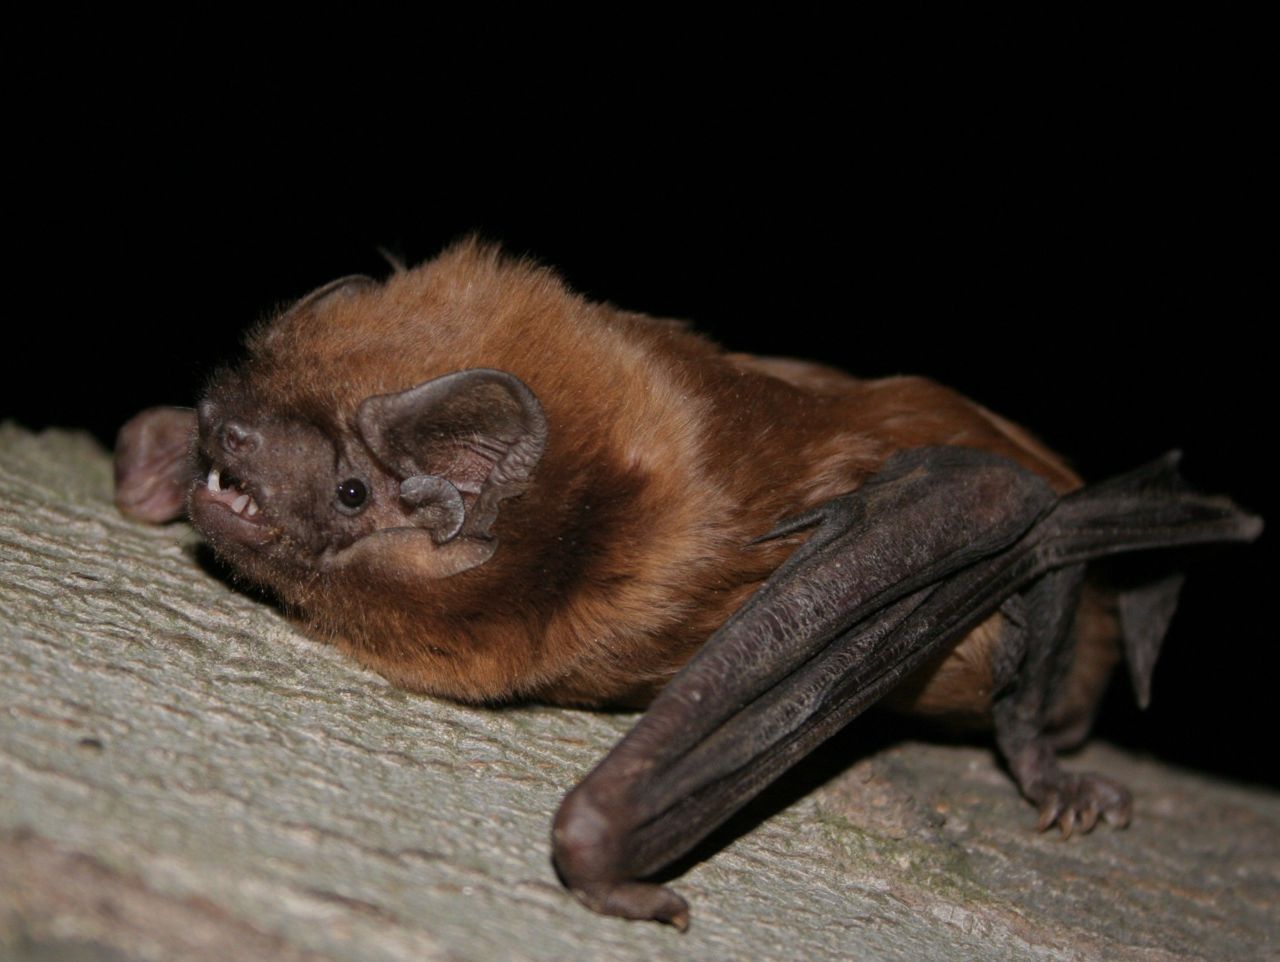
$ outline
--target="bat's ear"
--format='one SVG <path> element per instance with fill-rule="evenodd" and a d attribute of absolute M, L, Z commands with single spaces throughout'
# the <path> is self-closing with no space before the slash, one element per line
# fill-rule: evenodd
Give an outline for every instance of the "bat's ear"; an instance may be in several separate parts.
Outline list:
<path fill-rule="evenodd" d="M 376 282 L 371 278 L 364 275 L 348 275 L 329 282 L 305 295 L 289 307 L 281 319 L 287 319 L 316 307 L 322 302 L 339 292 L 350 292 L 355 289 L 376 286 Z"/>
<path fill-rule="evenodd" d="M 379 461 L 401 479 L 401 499 L 415 507 L 415 516 L 440 544 L 460 534 L 487 538 L 500 501 L 524 491 L 546 446 L 546 418 L 533 392 L 515 375 L 492 369 L 469 369 L 440 377 L 398 393 L 371 397 L 362 402 L 357 414 L 357 427 L 365 443 Z M 462 495 L 476 495 L 475 501 L 464 512 Z"/>
<path fill-rule="evenodd" d="M 126 422 L 118 434 L 115 451 L 115 502 L 122 513 L 136 520 L 160 523 L 178 518 L 184 513 L 188 491 L 197 472 L 193 453 L 197 430 L 196 413 L 190 408 L 158 407 L 145 410 Z"/>

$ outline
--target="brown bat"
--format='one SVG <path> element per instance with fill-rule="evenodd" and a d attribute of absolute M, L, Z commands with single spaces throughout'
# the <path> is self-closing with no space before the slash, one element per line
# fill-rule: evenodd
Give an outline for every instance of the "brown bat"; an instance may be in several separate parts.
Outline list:
<path fill-rule="evenodd" d="M 551 272 L 470 241 L 381 284 L 355 276 L 326 285 L 249 335 L 247 360 L 216 375 L 196 409 L 145 410 L 122 428 L 117 451 L 117 503 L 128 516 L 156 522 L 187 514 L 220 556 L 242 576 L 268 588 L 314 633 L 406 688 L 476 703 L 529 699 L 569 706 L 650 706 L 639 724 L 564 801 L 553 825 L 553 859 L 565 883 L 595 911 L 687 925 L 688 905 L 669 889 L 643 880 L 683 855 L 787 767 L 875 701 L 960 724 L 988 723 L 1022 793 L 1041 809 L 1040 828 L 1089 831 L 1100 817 L 1124 825 L 1132 803 L 1123 786 L 1059 768 L 1055 751 L 1084 739 L 1107 676 L 1124 648 L 1142 702 L 1181 578 L 1153 549 L 1254 539 L 1262 524 L 1224 499 L 1196 495 L 1177 476 L 1173 457 L 1089 488 L 1027 432 L 946 389 L 917 377 L 865 381 L 817 364 L 728 353 L 681 325 L 578 298 Z M 1107 560 L 1115 588 L 1085 576 L 1085 562 L 1131 552 L 1133 564 Z"/>

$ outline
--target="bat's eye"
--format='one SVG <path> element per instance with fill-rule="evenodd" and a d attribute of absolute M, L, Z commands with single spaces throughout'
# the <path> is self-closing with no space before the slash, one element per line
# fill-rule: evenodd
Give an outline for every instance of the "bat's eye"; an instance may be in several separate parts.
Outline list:
<path fill-rule="evenodd" d="M 341 482 L 337 488 L 337 498 L 342 505 L 349 509 L 357 509 L 364 505 L 368 496 L 367 486 L 360 480 L 355 478 L 350 478 Z"/>

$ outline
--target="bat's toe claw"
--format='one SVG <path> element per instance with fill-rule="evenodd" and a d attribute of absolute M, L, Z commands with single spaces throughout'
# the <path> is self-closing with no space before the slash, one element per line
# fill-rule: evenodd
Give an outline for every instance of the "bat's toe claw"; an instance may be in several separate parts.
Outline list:
<path fill-rule="evenodd" d="M 1132 812 L 1132 799 L 1127 790 L 1120 788 L 1123 798 L 1122 804 L 1111 807 L 1105 808 L 1102 813 L 1108 824 L 1115 828 L 1126 828 L 1130 823 Z"/>
<path fill-rule="evenodd" d="M 1058 820 L 1063 839 L 1069 839 L 1072 835 L 1077 825 L 1077 812 L 1075 808 L 1071 807 L 1067 807 Z"/>
<path fill-rule="evenodd" d="M 1100 811 L 1095 799 L 1090 799 L 1079 813 L 1080 821 L 1080 831 L 1084 834 L 1091 832 L 1096 825 L 1098 820 Z"/>
<path fill-rule="evenodd" d="M 1064 810 L 1065 805 L 1061 792 L 1051 789 L 1041 801 L 1040 806 L 1040 815 L 1037 825 L 1037 831 L 1042 832 L 1046 831 L 1058 822 Z"/>
<path fill-rule="evenodd" d="M 1060 773 L 1052 786 L 1043 788 L 1037 800 L 1041 810 L 1036 830 L 1043 832 L 1057 824 L 1064 839 L 1078 831 L 1082 834 L 1090 833 L 1101 817 L 1114 827 L 1121 828 L 1128 826 L 1132 810 L 1132 797 L 1126 788 L 1099 775 Z"/>

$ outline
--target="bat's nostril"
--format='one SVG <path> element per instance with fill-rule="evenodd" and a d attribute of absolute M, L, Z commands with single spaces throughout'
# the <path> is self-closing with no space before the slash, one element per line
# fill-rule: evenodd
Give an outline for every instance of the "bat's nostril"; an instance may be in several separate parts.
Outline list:
<path fill-rule="evenodd" d="M 224 425 L 221 432 L 221 443 L 227 452 L 233 454 L 242 454 L 256 449 L 261 443 L 261 435 L 243 422 L 238 420 L 229 420 Z"/>

